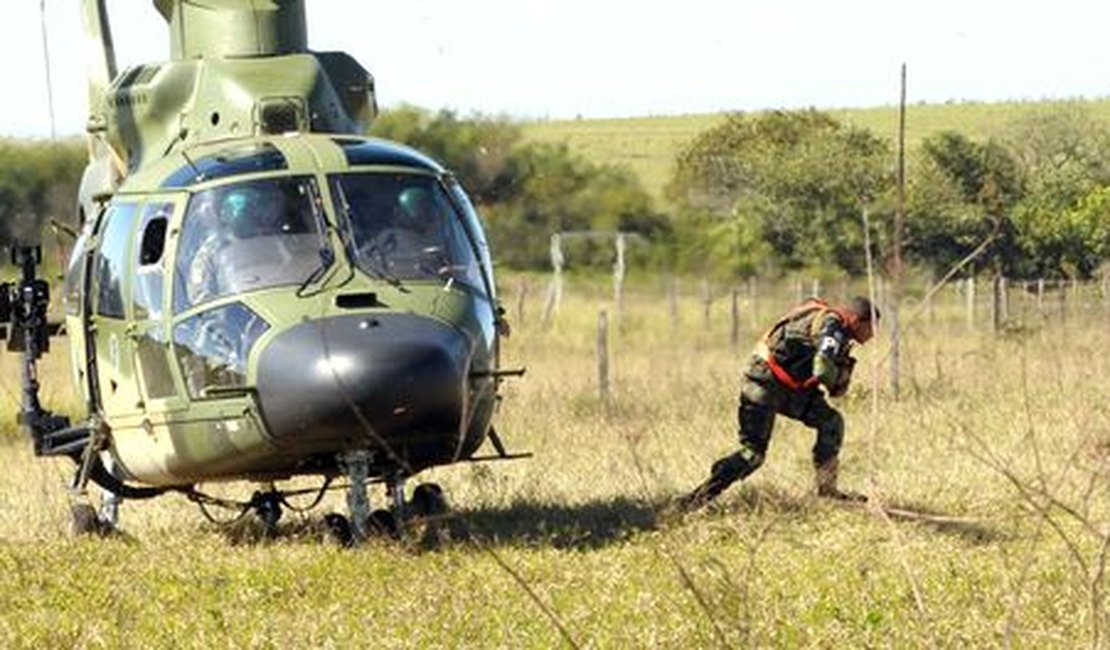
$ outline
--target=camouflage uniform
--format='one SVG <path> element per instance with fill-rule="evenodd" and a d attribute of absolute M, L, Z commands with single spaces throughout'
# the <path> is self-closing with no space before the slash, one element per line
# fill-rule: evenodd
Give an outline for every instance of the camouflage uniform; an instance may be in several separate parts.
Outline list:
<path fill-rule="evenodd" d="M 844 421 L 840 413 L 829 405 L 819 386 L 824 386 L 831 396 L 840 396 L 846 391 L 854 363 L 850 353 L 852 339 L 844 312 L 830 308 L 822 302 L 814 301 L 802 305 L 775 324 L 757 347 L 742 380 L 738 411 L 740 450 L 713 463 L 711 477 L 686 498 L 686 507 L 698 507 L 719 494 L 731 484 L 748 476 L 762 465 L 768 448 L 776 415 L 780 414 L 799 421 L 816 431 L 817 435 L 812 451 L 819 492 L 823 495 L 844 498 L 851 496 L 836 490 L 836 464 L 843 437 Z"/>

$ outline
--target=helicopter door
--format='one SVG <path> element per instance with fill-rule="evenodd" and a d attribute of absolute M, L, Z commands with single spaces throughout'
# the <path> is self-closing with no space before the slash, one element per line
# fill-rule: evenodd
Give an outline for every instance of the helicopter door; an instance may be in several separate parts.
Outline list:
<path fill-rule="evenodd" d="M 132 235 L 139 212 L 138 203 L 114 202 L 107 209 L 101 220 L 97 248 L 94 260 L 92 289 L 94 301 L 93 312 L 88 317 L 93 325 L 100 403 L 109 419 L 138 413 L 142 407 L 136 381 L 133 357 L 129 352 L 129 336 L 125 297 L 130 289 L 128 266 Z"/>
<path fill-rule="evenodd" d="M 135 365 L 144 410 L 148 412 L 161 412 L 185 407 L 184 399 L 179 398 L 169 357 L 166 314 L 165 267 L 168 227 L 176 205 L 172 200 L 152 200 L 148 198 L 138 221 L 131 258 L 133 264 L 130 291 L 131 319 L 127 344 Z"/>

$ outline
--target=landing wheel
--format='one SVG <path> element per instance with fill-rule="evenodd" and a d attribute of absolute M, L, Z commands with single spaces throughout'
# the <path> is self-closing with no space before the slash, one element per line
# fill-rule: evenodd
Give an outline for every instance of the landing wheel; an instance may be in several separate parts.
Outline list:
<path fill-rule="evenodd" d="M 379 509 L 372 512 L 369 517 L 366 526 L 367 532 L 371 535 L 396 539 L 400 537 L 400 530 L 397 519 L 391 511 L 383 509 Z"/>
<path fill-rule="evenodd" d="M 451 522 L 444 516 L 449 512 L 449 506 L 441 486 L 434 483 L 424 483 L 419 485 L 414 489 L 412 499 L 409 507 L 415 518 L 423 523 L 423 528 L 419 538 L 419 544 L 426 549 L 437 548 L 452 536 L 450 529 Z"/>
<path fill-rule="evenodd" d="M 350 547 L 354 545 L 355 541 L 355 536 L 350 522 L 344 515 L 337 513 L 330 513 L 324 516 L 325 532 L 328 539 L 343 547 Z"/>
<path fill-rule="evenodd" d="M 272 535 L 276 532 L 278 523 L 282 516 L 281 497 L 277 491 L 271 491 L 265 493 L 257 492 L 252 496 L 251 505 L 255 514 L 263 525 L 267 534 Z"/>
<path fill-rule="evenodd" d="M 76 536 L 100 535 L 104 533 L 104 525 L 99 518 L 95 509 L 89 504 L 80 503 L 72 506 L 71 511 L 72 518 L 71 525 L 72 533 Z"/>
<path fill-rule="evenodd" d="M 446 498 L 441 487 L 434 483 L 422 483 L 415 487 L 410 505 L 413 515 L 420 517 L 432 517 L 448 513 L 449 508 Z"/>

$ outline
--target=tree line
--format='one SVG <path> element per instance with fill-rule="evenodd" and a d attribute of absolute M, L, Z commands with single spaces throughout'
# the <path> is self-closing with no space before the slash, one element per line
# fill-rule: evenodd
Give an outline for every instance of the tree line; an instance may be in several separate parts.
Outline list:
<path fill-rule="evenodd" d="M 870 234 L 876 260 L 890 257 L 894 215 L 899 210 L 893 143 L 870 132 L 845 125 L 816 110 L 730 115 L 723 124 L 698 136 L 680 154 L 667 192 L 677 222 L 691 226 L 688 249 L 713 268 L 736 274 L 779 274 L 792 271 L 860 273 L 864 263 L 864 211 L 874 229 Z M 1087 278 L 1100 273 L 1110 254 L 1110 132 L 1078 104 L 1065 104 L 1026 113 L 998 129 L 998 136 L 979 142 L 953 130 L 934 134 L 906 153 L 904 257 L 916 265 L 942 273 L 989 240 L 985 253 L 972 260 L 971 269 L 1018 278 Z"/>
<path fill-rule="evenodd" d="M 370 133 L 412 145 L 444 163 L 468 190 L 484 217 L 500 265 L 515 268 L 548 268 L 550 235 L 570 231 L 626 232 L 638 235 L 629 263 L 723 277 L 776 276 L 802 271 L 820 276 L 861 274 L 865 267 L 864 242 L 870 240 L 876 260 L 889 256 L 895 211 L 899 209 L 893 142 L 814 110 L 729 114 L 721 124 L 696 136 L 678 155 L 661 205 L 626 168 L 589 162 L 560 145 L 526 142 L 519 125 L 506 118 L 401 106 L 380 116 Z M 975 140 L 953 130 L 932 135 L 906 153 L 904 257 L 914 265 L 942 272 L 989 239 L 987 250 L 970 268 L 1014 277 L 1087 278 L 1100 273 L 1110 254 L 1110 131 L 1078 104 L 1053 105 L 1019 115 L 990 139 Z M 70 222 L 85 151 L 80 141 L 42 142 L 0 141 L 0 243 L 39 234 L 46 216 Z M 613 251 L 601 238 L 581 238 L 567 259 L 568 266 L 602 267 L 612 261 Z M 863 232 L 865 212 L 872 232 Z"/>

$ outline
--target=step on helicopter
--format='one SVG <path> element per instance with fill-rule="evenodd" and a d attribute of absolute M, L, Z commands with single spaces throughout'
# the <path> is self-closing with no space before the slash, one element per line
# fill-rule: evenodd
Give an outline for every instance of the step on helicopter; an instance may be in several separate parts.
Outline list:
<path fill-rule="evenodd" d="M 357 541 L 376 531 L 396 532 L 406 516 L 442 513 L 447 504 L 440 487 L 423 482 L 406 497 L 406 481 L 429 467 L 460 462 L 528 457 L 507 452 L 491 425 L 503 380 L 524 371 L 500 369 L 498 340 L 508 332 L 496 297 L 490 253 L 479 217 L 460 184 L 443 166 L 413 148 L 363 135 L 377 111 L 372 75 L 346 53 L 308 50 L 303 0 L 153 0 L 169 28 L 171 61 L 136 65 L 117 74 L 105 0 L 82 0 L 89 73 L 88 164 L 81 180 L 73 245 L 62 288 L 73 379 L 87 413 L 74 423 L 40 405 L 36 361 L 50 349 L 49 284 L 36 275 L 42 249 L 26 244 L 10 248 L 20 279 L 0 287 L 0 318 L 11 351 L 23 353 L 21 421 L 38 456 L 72 458 L 76 464 L 72 490 L 81 495 L 90 481 L 107 491 L 98 511 L 85 499 L 72 508 L 77 532 L 116 530 L 120 501 L 180 493 L 204 507 L 225 506 L 254 513 L 272 529 L 295 490 L 279 490 L 277 482 L 298 477 L 319 477 L 319 496 L 332 487 L 346 488 L 348 513 L 324 518 L 339 538 Z M 249 500 L 236 502 L 203 494 L 198 485 L 246 480 L 261 485 Z M 372 511 L 368 485 L 385 485 L 384 507 Z M 495 453 L 476 455 L 487 439 Z"/>

